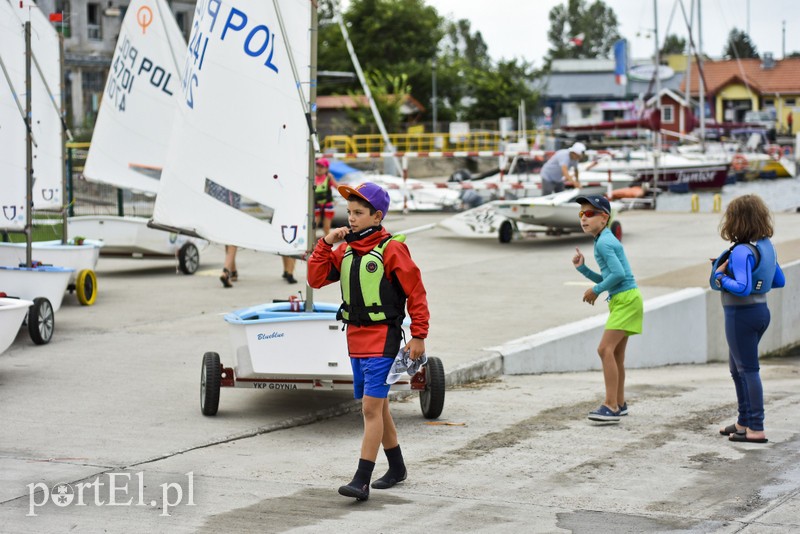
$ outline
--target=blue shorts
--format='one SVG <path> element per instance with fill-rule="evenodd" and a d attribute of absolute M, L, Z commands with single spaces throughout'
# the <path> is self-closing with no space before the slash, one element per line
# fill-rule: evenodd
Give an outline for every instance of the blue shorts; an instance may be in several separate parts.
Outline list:
<path fill-rule="evenodd" d="M 390 386 L 386 384 L 386 380 L 393 362 L 395 358 L 382 357 L 354 358 L 350 358 L 353 375 L 354 399 L 361 399 L 365 395 L 377 398 L 387 398 Z"/>

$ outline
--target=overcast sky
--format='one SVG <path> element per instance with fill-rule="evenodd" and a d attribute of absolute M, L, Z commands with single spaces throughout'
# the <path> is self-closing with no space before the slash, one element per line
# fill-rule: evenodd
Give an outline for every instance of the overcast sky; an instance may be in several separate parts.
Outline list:
<path fill-rule="evenodd" d="M 427 4 L 436 8 L 440 15 L 470 20 L 473 31 L 480 31 L 493 59 L 520 57 L 541 67 L 548 48 L 549 11 L 556 5 L 566 3 L 566 0 L 424 0 Z M 782 49 L 782 22 L 786 20 L 786 54 L 800 50 L 800 0 L 702 0 L 703 51 L 715 59 L 721 56 L 729 31 L 735 27 L 747 32 L 749 7 L 749 33 L 759 53 L 771 51 L 780 60 Z M 620 34 L 629 40 L 632 58 L 652 57 L 654 46 L 651 34 L 654 27 L 653 0 L 605 0 L 605 4 L 613 9 L 618 19 Z M 658 0 L 658 21 L 659 39 L 662 44 L 670 17 L 677 0 Z M 688 33 L 679 5 L 668 31 L 686 38 Z M 691 0 L 682 0 L 688 16 Z"/>

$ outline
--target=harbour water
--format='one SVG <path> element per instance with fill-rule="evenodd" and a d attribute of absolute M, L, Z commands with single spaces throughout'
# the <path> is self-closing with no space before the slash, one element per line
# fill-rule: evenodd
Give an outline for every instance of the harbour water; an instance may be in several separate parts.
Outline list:
<path fill-rule="evenodd" d="M 800 206 L 800 178 L 779 178 L 770 180 L 763 179 L 759 180 L 738 182 L 734 184 L 724 186 L 721 191 L 713 191 L 697 192 L 699 203 L 699 211 L 707 213 L 713 211 L 715 195 L 720 193 L 722 201 L 722 210 L 732 199 L 745 194 L 756 194 L 762 197 L 773 212 L 796 211 Z M 692 208 L 692 197 L 694 193 L 665 193 L 658 196 L 656 211 L 675 212 L 689 212 Z"/>

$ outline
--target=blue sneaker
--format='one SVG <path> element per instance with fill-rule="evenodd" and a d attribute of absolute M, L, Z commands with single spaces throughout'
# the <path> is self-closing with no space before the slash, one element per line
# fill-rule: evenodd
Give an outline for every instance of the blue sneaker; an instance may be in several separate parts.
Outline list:
<path fill-rule="evenodd" d="M 601 405 L 599 408 L 593 411 L 588 414 L 588 419 L 595 421 L 611 422 L 620 421 L 620 413 L 612 411 L 611 409 L 604 405 Z"/>
<path fill-rule="evenodd" d="M 627 416 L 628 414 L 628 410 L 627 403 L 626 401 L 623 405 L 619 406 L 619 409 L 618 414 L 621 416 Z"/>

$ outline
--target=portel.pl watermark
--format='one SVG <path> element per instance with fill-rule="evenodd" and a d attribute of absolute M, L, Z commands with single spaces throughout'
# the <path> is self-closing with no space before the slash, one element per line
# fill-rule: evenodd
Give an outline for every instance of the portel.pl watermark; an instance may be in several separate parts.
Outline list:
<path fill-rule="evenodd" d="M 26 516 L 37 516 L 36 509 L 51 503 L 60 508 L 71 506 L 137 506 L 162 507 L 161 516 L 170 516 L 170 509 L 182 504 L 186 506 L 195 506 L 193 472 L 187 472 L 185 485 L 178 482 L 167 482 L 160 485 L 161 491 L 158 499 L 145 500 L 144 472 L 133 473 L 105 473 L 96 477 L 92 482 L 68 483 L 59 483 L 49 487 L 41 482 L 28 484 L 29 494 L 29 511 Z"/>

